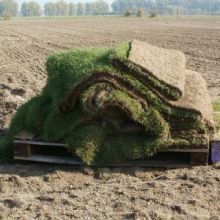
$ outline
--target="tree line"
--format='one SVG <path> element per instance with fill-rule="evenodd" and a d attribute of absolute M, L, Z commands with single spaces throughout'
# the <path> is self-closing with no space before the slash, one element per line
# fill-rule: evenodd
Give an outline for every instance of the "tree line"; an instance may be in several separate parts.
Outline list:
<path fill-rule="evenodd" d="M 64 0 L 60 0 L 55 2 L 52 0 L 44 5 L 43 8 L 36 2 L 34 0 L 30 2 L 22 2 L 20 13 L 24 16 L 39 16 L 43 15 L 48 16 L 73 16 L 96 15 L 106 15 L 110 14 L 123 15 L 129 15 L 136 14 L 141 11 L 146 14 L 149 14 L 153 12 L 163 15 L 182 14 L 220 14 L 220 0 L 114 0 L 111 6 L 113 11 L 110 11 L 110 7 L 108 3 L 104 0 L 97 0 L 92 2 L 84 3 L 81 2 L 77 3 L 74 2 L 68 3 Z M 14 0 L 0 0 L 0 16 L 4 16 L 6 14 L 12 16 L 17 16 L 19 7 L 18 3 Z"/>
<path fill-rule="evenodd" d="M 62 0 L 55 3 L 53 2 L 49 2 L 44 5 L 44 14 L 47 16 L 72 16 L 95 15 L 105 15 L 109 14 L 109 7 L 108 3 L 102 0 L 94 1 L 96 2 L 84 3 L 80 2 L 76 4 L 76 3 L 73 2 L 68 4 L 68 3 Z"/>
<path fill-rule="evenodd" d="M 135 14 L 138 9 L 143 9 L 145 13 L 150 14 L 148 13 L 155 12 L 162 15 L 182 14 L 186 14 L 190 15 L 195 14 L 220 14 L 220 0 L 114 0 L 114 1 L 111 6 L 115 14 L 119 14 L 119 15 L 127 13 L 125 12 L 130 12 L 131 14 Z"/>
<path fill-rule="evenodd" d="M 73 3 L 75 2 L 68 3 L 63 0 L 59 0 L 61 1 L 53 2 L 55 1 L 48 2 L 41 8 L 40 4 L 35 1 L 27 2 L 23 2 L 21 5 L 21 15 L 26 17 L 27 16 L 39 16 L 43 15 L 48 16 L 74 16 L 95 15 L 105 15 L 109 14 L 109 9 L 110 11 L 109 5 L 106 1 L 102 0 L 97 0 L 93 2 L 85 3 L 80 2 L 78 3 Z M 17 1 L 15 0 L 0 0 L 0 16 L 4 16 L 4 14 L 9 14 L 12 16 L 17 16 L 19 7 Z"/>

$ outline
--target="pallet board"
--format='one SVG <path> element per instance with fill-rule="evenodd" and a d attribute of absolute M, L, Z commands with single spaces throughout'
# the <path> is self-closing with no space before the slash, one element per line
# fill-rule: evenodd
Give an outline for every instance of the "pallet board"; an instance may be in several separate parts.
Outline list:
<path fill-rule="evenodd" d="M 14 137 L 15 140 L 28 140 L 32 141 L 36 136 L 36 134 L 26 131 L 22 131 L 20 132 L 16 135 Z"/>
<path fill-rule="evenodd" d="M 45 162 L 52 163 L 50 162 L 59 163 L 74 164 L 78 165 L 82 163 L 81 161 L 81 163 L 72 157 L 72 156 L 66 149 L 64 144 L 57 143 L 30 141 L 14 140 L 13 145 L 14 155 L 14 159 L 19 160 L 34 161 L 41 162 Z"/>
<path fill-rule="evenodd" d="M 49 163 L 64 164 L 71 165 L 82 166 L 83 164 L 83 162 L 79 160 L 72 158 L 73 157 L 60 156 L 42 155 L 38 154 L 36 155 L 32 155 L 28 157 L 16 156 L 15 155 L 14 159 L 19 160 L 25 161 L 40 162 Z"/>
<path fill-rule="evenodd" d="M 30 161 L 39 162 L 53 163 L 74 165 L 79 166 L 83 165 L 83 162 L 75 157 L 73 157 L 67 149 L 65 144 L 59 143 L 44 142 L 40 141 L 20 140 L 15 139 L 13 144 L 14 154 L 14 160 Z M 156 167 L 173 168 L 188 167 L 194 165 L 207 165 L 208 163 L 209 149 L 184 149 L 170 148 L 160 152 L 146 160 L 137 160 L 129 161 L 121 163 L 115 163 L 106 165 L 112 167 L 130 167 L 134 166 L 145 167 Z"/>

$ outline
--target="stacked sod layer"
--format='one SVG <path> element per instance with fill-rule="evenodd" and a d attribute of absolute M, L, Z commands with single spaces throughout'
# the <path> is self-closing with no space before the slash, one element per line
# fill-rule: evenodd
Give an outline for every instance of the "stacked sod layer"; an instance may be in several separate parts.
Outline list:
<path fill-rule="evenodd" d="M 199 74 L 185 69 L 185 56 L 180 52 L 163 49 L 135 40 L 130 43 L 125 42 L 114 48 L 100 48 L 80 49 L 68 52 L 59 53 L 49 57 L 47 64 L 48 82 L 41 95 L 32 99 L 20 108 L 12 121 L 9 134 L 1 145 L 1 159 L 12 159 L 11 143 L 14 135 L 23 129 L 36 133 L 46 141 L 55 141 L 65 143 L 70 151 L 89 165 L 105 165 L 126 160 L 146 158 L 160 150 L 168 147 L 207 148 L 211 136 L 214 130 L 211 103 L 204 80 Z"/>

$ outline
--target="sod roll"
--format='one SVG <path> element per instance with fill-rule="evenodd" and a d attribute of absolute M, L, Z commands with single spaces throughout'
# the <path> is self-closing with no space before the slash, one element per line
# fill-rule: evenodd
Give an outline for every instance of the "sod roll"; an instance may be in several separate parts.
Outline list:
<path fill-rule="evenodd" d="M 108 165 L 112 163 L 135 159 L 143 159 L 151 156 L 160 150 L 168 147 L 189 148 L 207 148 L 214 131 L 211 102 L 204 80 L 200 74 L 186 69 L 185 64 L 185 57 L 182 52 L 160 48 L 135 40 L 131 42 L 125 42 L 114 48 L 86 48 L 58 53 L 49 57 L 47 63 L 48 82 L 41 94 L 20 107 L 12 121 L 9 133 L 0 146 L 0 157 L 2 161 L 11 159 L 13 155 L 11 146 L 14 135 L 23 130 L 34 132 L 46 141 L 60 142 L 65 143 L 74 156 L 81 158 L 87 165 Z"/>

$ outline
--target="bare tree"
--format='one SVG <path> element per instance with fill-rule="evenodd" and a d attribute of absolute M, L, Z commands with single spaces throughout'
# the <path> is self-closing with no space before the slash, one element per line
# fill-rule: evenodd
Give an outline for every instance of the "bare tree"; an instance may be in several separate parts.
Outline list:
<path fill-rule="evenodd" d="M 69 16 L 76 16 L 77 14 L 77 5 L 74 3 L 69 3 Z"/>
<path fill-rule="evenodd" d="M 56 3 L 52 2 L 49 2 L 45 4 L 44 7 L 44 12 L 45 16 L 56 16 Z"/>
<path fill-rule="evenodd" d="M 21 11 L 24 17 L 25 16 L 40 16 L 41 14 L 41 9 L 40 5 L 36 2 L 32 1 L 33 2 L 24 2 L 21 6 Z"/>
<path fill-rule="evenodd" d="M 62 0 L 61 0 L 57 2 L 56 5 L 56 15 L 59 16 L 67 16 L 68 14 L 68 6 L 67 2 L 66 2 Z"/>
<path fill-rule="evenodd" d="M 18 11 L 18 3 L 14 0 L 0 0 L 0 16 L 5 16 L 3 15 L 8 14 L 10 16 L 16 16 Z"/>

